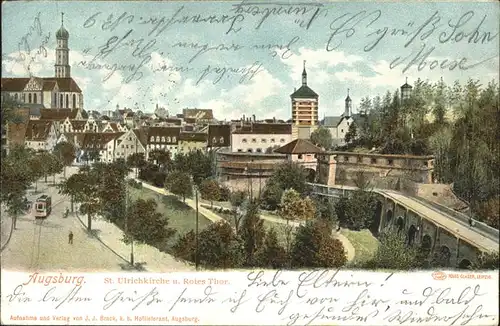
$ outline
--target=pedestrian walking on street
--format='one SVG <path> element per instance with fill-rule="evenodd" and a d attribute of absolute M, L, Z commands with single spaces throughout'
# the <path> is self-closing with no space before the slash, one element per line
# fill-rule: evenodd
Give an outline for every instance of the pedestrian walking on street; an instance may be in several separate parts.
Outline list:
<path fill-rule="evenodd" d="M 72 231 L 70 231 L 68 237 L 69 242 L 67 243 L 72 244 L 73 244 L 73 235 Z"/>

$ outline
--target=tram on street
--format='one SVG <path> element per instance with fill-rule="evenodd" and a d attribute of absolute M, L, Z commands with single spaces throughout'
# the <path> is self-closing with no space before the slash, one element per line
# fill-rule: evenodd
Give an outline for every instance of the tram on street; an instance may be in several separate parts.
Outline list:
<path fill-rule="evenodd" d="M 51 196 L 45 195 L 43 195 L 38 198 L 37 199 L 34 204 L 34 214 L 35 218 L 44 218 L 48 217 L 51 212 L 52 205 L 51 200 Z"/>

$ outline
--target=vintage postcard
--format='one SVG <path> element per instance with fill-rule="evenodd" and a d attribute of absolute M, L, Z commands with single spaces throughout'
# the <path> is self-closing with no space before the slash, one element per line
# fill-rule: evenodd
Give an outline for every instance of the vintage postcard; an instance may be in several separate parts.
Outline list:
<path fill-rule="evenodd" d="M 499 2 L 246 1 L 6 1 L 2 2 L 1 154 L 1 325 L 498 325 L 500 173 L 499 48 Z"/>

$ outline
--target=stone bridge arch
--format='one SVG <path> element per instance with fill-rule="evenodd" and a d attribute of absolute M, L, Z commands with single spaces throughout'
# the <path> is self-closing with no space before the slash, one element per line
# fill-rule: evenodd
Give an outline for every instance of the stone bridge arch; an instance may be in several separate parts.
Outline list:
<path fill-rule="evenodd" d="M 370 230 L 371 232 L 375 237 L 378 236 L 379 232 L 381 228 L 381 223 L 382 215 L 383 205 L 381 201 L 377 200 L 376 207 L 374 213 L 373 212 L 372 222 L 370 226 Z"/>
<path fill-rule="evenodd" d="M 412 224 L 409 228 L 407 234 L 407 238 L 408 244 L 409 246 L 413 246 L 417 241 L 416 242 L 417 238 L 418 228 L 414 225 Z"/>
<path fill-rule="evenodd" d="M 308 167 L 304 169 L 306 173 L 306 178 L 307 182 L 309 182 L 314 183 L 316 180 L 316 170 L 311 167 Z"/>
<path fill-rule="evenodd" d="M 396 221 L 396 230 L 399 234 L 400 233 L 404 231 L 404 218 L 403 216 L 399 216 Z"/>
<path fill-rule="evenodd" d="M 465 259 L 463 259 L 459 262 L 458 267 L 460 269 L 470 269 L 471 265 L 472 267 L 472 262 L 470 260 L 463 258 Z"/>
<path fill-rule="evenodd" d="M 385 225 L 386 227 L 390 227 L 392 225 L 393 213 L 392 209 L 390 209 L 386 211 L 385 218 L 386 222 Z"/>

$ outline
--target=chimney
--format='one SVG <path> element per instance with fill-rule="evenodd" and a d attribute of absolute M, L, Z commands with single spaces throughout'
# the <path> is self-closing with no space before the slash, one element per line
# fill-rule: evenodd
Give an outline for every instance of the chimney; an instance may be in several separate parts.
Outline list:
<path fill-rule="evenodd" d="M 242 121 L 246 121 L 245 115 L 243 115 L 242 120 Z"/>
<path fill-rule="evenodd" d="M 253 122 L 256 122 L 256 118 L 255 114 L 252 115 L 253 119 Z"/>
<path fill-rule="evenodd" d="M 277 118 L 273 117 L 273 123 L 276 123 L 276 119 Z"/>

